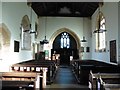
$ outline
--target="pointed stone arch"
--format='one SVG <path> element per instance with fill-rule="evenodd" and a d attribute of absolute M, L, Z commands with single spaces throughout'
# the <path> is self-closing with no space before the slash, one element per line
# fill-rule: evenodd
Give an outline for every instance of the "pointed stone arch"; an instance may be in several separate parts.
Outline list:
<path fill-rule="evenodd" d="M 11 34 L 9 30 L 5 24 L 3 23 L 1 24 L 0 25 L 0 39 L 1 43 L 0 41 L 1 46 L 10 46 L 10 42 Z"/>
<path fill-rule="evenodd" d="M 63 32 L 66 32 L 70 34 L 75 40 L 77 44 L 77 49 L 80 49 L 81 43 L 80 45 L 80 40 L 76 34 L 71 30 L 67 28 L 62 28 L 60 29 L 53 33 L 53 34 L 50 39 L 50 44 L 52 47 L 53 42 L 58 35 Z"/>
<path fill-rule="evenodd" d="M 10 47 L 11 33 L 7 26 L 3 23 L 1 23 L 0 26 L 0 58 L 3 59 L 4 59 L 4 58 L 9 52 Z"/>
<path fill-rule="evenodd" d="M 24 15 L 26 16 L 23 16 L 21 23 L 22 26 L 24 30 L 30 30 L 30 23 L 31 25 L 28 15 Z"/>

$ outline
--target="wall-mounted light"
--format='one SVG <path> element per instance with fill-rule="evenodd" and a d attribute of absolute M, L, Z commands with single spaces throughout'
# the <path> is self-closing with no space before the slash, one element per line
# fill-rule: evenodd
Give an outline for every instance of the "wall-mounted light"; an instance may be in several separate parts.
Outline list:
<path fill-rule="evenodd" d="M 81 42 L 87 42 L 87 41 L 83 35 L 83 40 L 82 38 Z"/>

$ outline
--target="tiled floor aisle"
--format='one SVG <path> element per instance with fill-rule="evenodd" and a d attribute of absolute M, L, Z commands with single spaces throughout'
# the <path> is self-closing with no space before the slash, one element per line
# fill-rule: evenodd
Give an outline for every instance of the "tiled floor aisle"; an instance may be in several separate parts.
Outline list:
<path fill-rule="evenodd" d="M 81 90 L 79 89 L 84 90 L 89 90 L 88 87 L 83 85 L 77 84 L 77 82 L 71 70 L 68 66 L 60 66 L 56 75 L 55 80 L 51 85 L 47 85 L 47 90 L 71 90 L 69 89 L 74 90 Z"/>

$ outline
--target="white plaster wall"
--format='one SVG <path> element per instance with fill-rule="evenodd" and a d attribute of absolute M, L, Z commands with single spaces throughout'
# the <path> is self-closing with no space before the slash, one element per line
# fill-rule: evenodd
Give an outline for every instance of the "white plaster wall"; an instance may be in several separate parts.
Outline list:
<path fill-rule="evenodd" d="M 106 19 L 106 27 L 107 31 L 106 35 L 107 47 L 107 51 L 102 53 L 96 52 L 95 51 L 95 36 L 96 35 L 92 34 L 92 59 L 102 60 L 102 61 L 110 63 L 110 59 L 109 46 L 109 41 L 114 40 L 116 40 L 116 43 L 118 43 L 118 3 L 116 2 L 105 2 L 102 8 L 101 9 L 101 10 L 103 13 Z M 95 19 L 96 21 L 96 16 L 98 12 L 96 11 L 92 17 L 92 33 L 95 29 L 95 21 L 96 23 Z M 117 52 L 117 58 L 118 56 L 118 50 Z M 118 49 L 118 44 L 117 46 L 117 51 Z M 118 58 L 117 59 L 118 61 Z"/>
<path fill-rule="evenodd" d="M 0 23 L 2 23 L 2 2 L 0 0 Z"/>
<path fill-rule="evenodd" d="M 28 7 L 26 2 L 2 2 L 2 23 L 4 23 L 10 31 L 11 33 L 11 35 L 10 48 L 8 56 L 4 57 L 2 62 L 4 63 L 3 67 L 7 69 L 4 69 L 4 71 L 8 71 L 10 65 L 15 63 L 27 60 L 32 59 L 32 49 L 28 51 L 24 50 L 23 49 L 22 51 L 20 46 L 19 52 L 14 52 L 14 40 L 19 41 L 21 45 L 20 32 L 22 31 L 20 30 L 22 17 L 25 15 L 28 15 L 30 18 L 30 7 Z M 32 28 L 34 31 L 35 27 L 34 29 L 35 25 L 35 21 L 37 21 L 37 17 L 35 13 L 33 12 Z M 32 42 L 34 42 L 34 39 L 32 35 Z M 1 66 L 0 68 L 2 68 Z"/>
<path fill-rule="evenodd" d="M 85 40 L 86 38 L 87 42 L 81 42 L 81 46 L 85 47 L 84 48 L 84 52 L 82 54 L 83 58 L 82 56 L 82 59 L 90 59 L 91 57 L 91 41 L 92 37 L 91 32 L 91 19 L 89 18 L 84 18 L 84 23 L 83 21 L 84 25 L 83 36 L 85 36 Z M 90 52 L 86 52 L 86 47 L 90 47 Z"/>
<path fill-rule="evenodd" d="M 120 66 L 120 35 L 118 35 L 118 63 Z M 119 7 L 118 8 L 118 17 L 120 17 L 120 1 L 118 4 Z M 118 25 L 118 34 L 120 34 L 120 25 Z M 118 18 L 118 24 L 120 24 L 120 18 Z"/>
<path fill-rule="evenodd" d="M 47 17 L 46 29 L 46 34 L 48 39 L 50 39 L 50 37 L 51 37 L 53 33 L 62 28 L 67 28 L 75 32 L 78 32 L 76 33 L 79 38 L 81 37 L 82 38 L 83 31 L 83 27 L 82 22 L 83 21 L 82 18 L 77 18 L 63 17 Z M 45 22 L 45 19 L 46 17 L 41 17 L 39 18 L 40 22 L 40 30 L 41 34 L 40 32 L 39 37 L 40 40 L 44 39 L 45 33 L 45 24 L 44 26 Z"/>
<path fill-rule="evenodd" d="M 47 17 L 46 23 L 46 35 L 48 40 L 50 40 L 50 39 L 54 32 L 55 32 L 60 29 L 65 28 L 67 28 L 72 31 L 77 35 L 80 40 L 84 37 L 82 36 L 85 36 L 88 42 L 88 43 L 82 45 L 86 47 L 87 46 L 91 47 L 89 46 L 91 45 L 90 42 L 91 39 L 90 36 L 91 38 L 90 31 L 89 29 L 91 28 L 90 24 L 91 26 L 90 22 L 91 24 L 90 20 L 91 21 L 89 18 L 85 18 L 84 21 L 85 26 L 84 24 L 84 31 L 83 28 L 83 18 L 73 17 Z M 45 33 L 45 19 L 46 17 L 39 17 L 39 26 L 40 24 L 39 28 L 40 26 L 39 31 L 39 35 L 37 41 L 40 41 L 44 39 Z M 83 59 L 88 58 L 90 58 L 90 53 L 84 53 L 83 55 Z M 88 31 L 87 33 L 85 32 Z M 79 40 L 78 42 L 80 42 Z"/>

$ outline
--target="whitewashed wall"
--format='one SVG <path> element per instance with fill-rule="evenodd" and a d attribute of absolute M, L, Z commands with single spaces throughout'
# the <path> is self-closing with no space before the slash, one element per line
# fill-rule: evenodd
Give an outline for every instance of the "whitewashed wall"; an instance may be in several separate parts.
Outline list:
<path fill-rule="evenodd" d="M 120 36 L 117 34 L 120 33 L 120 29 L 118 32 L 118 3 L 112 3 L 106 2 L 102 8 L 102 10 L 106 18 L 106 24 L 107 34 L 106 38 L 107 42 L 107 52 L 101 53 L 95 52 L 95 37 L 93 33 L 92 33 L 95 30 L 95 23 L 97 11 L 96 11 L 92 17 L 92 19 L 87 18 L 84 19 L 84 31 L 83 28 L 83 18 L 73 17 L 48 17 L 47 20 L 46 35 L 48 40 L 50 40 L 50 39 L 53 34 L 53 33 L 62 28 L 67 28 L 73 31 L 78 37 L 81 40 L 83 36 L 85 36 L 87 40 L 87 43 L 81 43 L 81 46 L 88 47 L 90 47 L 90 53 L 83 53 L 83 55 L 82 59 L 92 59 L 101 60 L 106 62 L 110 62 L 109 45 L 109 41 L 117 39 L 117 43 L 120 43 Z M 26 2 L 22 3 L 22 2 L 4 2 L 1 4 L 0 2 L 0 11 L 2 14 L 0 13 L 0 23 L 4 23 L 10 31 L 11 32 L 11 36 L 10 51 L 8 56 L 2 61 L 0 61 L 0 70 L 5 69 L 2 71 L 8 71 L 9 65 L 13 64 L 18 62 L 27 60 L 32 59 L 32 50 L 28 51 L 24 50 L 21 50 L 21 47 L 19 52 L 14 52 L 14 40 L 20 41 L 20 29 L 21 21 L 23 16 L 26 15 L 30 16 L 30 8 L 28 7 Z M 45 18 L 47 17 L 39 17 L 39 28 L 37 42 L 44 39 L 45 31 Z M 37 17 L 35 13 L 33 11 L 33 22 L 32 27 L 34 31 L 35 20 L 36 21 L 37 21 Z M 120 48 L 119 50 L 120 45 L 117 44 L 117 61 L 119 56 L 118 52 L 120 52 Z M 34 42 L 34 38 L 32 38 L 32 42 Z M 93 31 L 91 33 L 91 28 L 92 30 Z M 118 61 L 119 63 L 120 61 L 120 60 Z M 91 27 L 92 24 L 92 28 Z M 92 23 L 91 21 L 92 20 Z"/>
<path fill-rule="evenodd" d="M 21 24 L 22 19 L 24 15 L 28 15 L 30 19 L 30 7 L 28 7 L 26 2 L 2 2 L 2 23 L 4 23 L 7 27 L 11 33 L 10 49 L 9 52 L 8 56 L 7 56 L 2 59 L 2 63 L 0 64 L 3 64 L 1 68 L 0 66 L 0 69 L 4 68 L 4 71 L 8 71 L 8 69 L 11 64 L 27 60 L 32 59 L 32 49 L 28 51 L 24 50 L 23 49 L 22 51 L 20 46 L 19 52 L 14 52 L 14 40 L 19 41 L 21 45 L 20 32 L 22 31 L 20 30 Z M 33 12 L 32 28 L 35 29 L 34 26 L 35 28 L 35 21 L 37 21 L 37 17 L 35 13 Z M 32 41 L 33 43 L 34 39 L 32 36 Z"/>
<path fill-rule="evenodd" d="M 91 59 L 91 46 L 92 42 L 91 43 L 92 38 L 91 27 L 91 19 L 89 18 L 84 18 L 84 20 L 83 24 L 84 22 L 83 26 L 84 24 L 83 36 L 85 36 L 85 40 L 86 38 L 87 42 L 81 42 L 81 46 L 85 47 L 84 48 L 84 52 L 82 53 L 83 57 L 81 58 L 86 59 Z M 89 47 L 90 51 L 90 52 L 86 52 L 86 47 Z"/>
<path fill-rule="evenodd" d="M 0 23 L 2 23 L 2 2 L 0 0 Z"/>
<path fill-rule="evenodd" d="M 80 40 L 84 37 L 82 36 L 85 36 L 88 42 L 84 44 L 85 43 L 81 43 L 81 45 L 85 47 L 89 46 L 89 48 L 91 44 L 90 40 L 91 42 L 91 31 L 90 33 L 91 23 L 90 25 L 91 21 L 90 23 L 91 20 L 89 18 L 85 18 L 84 21 L 84 31 L 83 28 L 83 18 L 73 17 L 47 17 L 46 23 L 46 35 L 48 40 L 50 40 L 51 37 L 54 33 L 55 32 L 60 29 L 65 28 L 67 28 L 72 31 L 77 35 Z M 40 26 L 39 31 L 39 35 L 37 41 L 40 41 L 44 39 L 45 33 L 45 19 L 46 17 L 39 17 L 39 26 L 40 24 L 39 28 Z M 83 55 L 82 59 L 90 58 L 90 53 L 83 53 Z M 79 40 L 78 42 L 80 42 Z"/>
<path fill-rule="evenodd" d="M 120 35 L 118 35 L 118 62 L 120 66 Z M 120 34 L 120 24 L 119 26 L 120 22 L 120 18 L 118 18 L 118 34 Z M 118 8 L 118 17 L 120 17 L 120 1 L 118 4 L 119 7 Z"/>
<path fill-rule="evenodd" d="M 102 53 L 96 52 L 95 51 L 95 36 L 96 35 L 92 34 L 92 59 L 102 60 L 102 61 L 110 63 L 110 50 L 109 52 L 110 48 L 109 45 L 109 41 L 114 40 L 116 40 L 116 43 L 118 43 L 118 4 L 117 2 L 105 2 L 102 8 L 101 9 L 101 10 L 103 13 L 106 19 L 106 27 L 107 31 L 106 35 L 107 47 L 107 51 Z M 92 33 L 95 29 L 96 15 L 98 14 L 97 10 L 92 17 Z M 117 62 L 118 60 L 118 44 L 117 45 Z"/>

